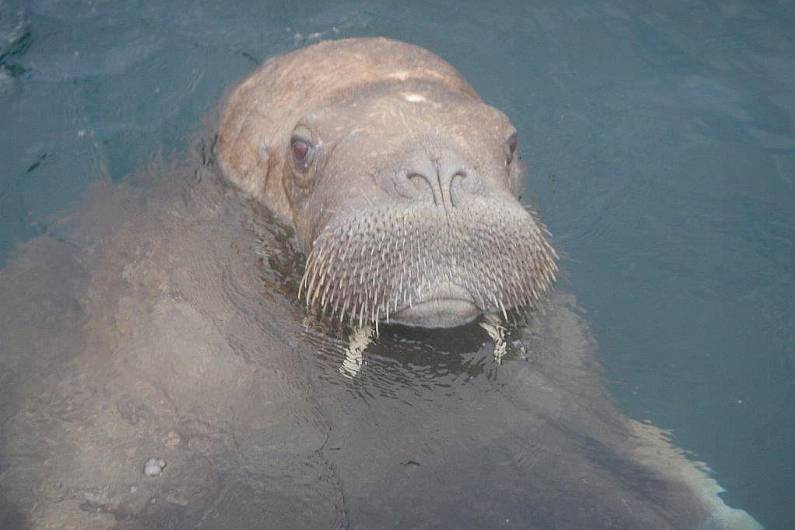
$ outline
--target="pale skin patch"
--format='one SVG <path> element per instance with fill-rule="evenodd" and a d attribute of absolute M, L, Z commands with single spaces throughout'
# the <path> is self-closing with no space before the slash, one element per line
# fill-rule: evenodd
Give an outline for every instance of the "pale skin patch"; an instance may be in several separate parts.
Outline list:
<path fill-rule="evenodd" d="M 426 97 L 420 94 L 415 93 L 411 92 L 405 92 L 401 93 L 402 97 L 408 102 L 413 103 L 418 103 L 427 102 Z"/>
<path fill-rule="evenodd" d="M 398 70 L 387 75 L 388 78 L 395 79 L 403 81 L 407 80 L 409 76 L 409 72 L 405 70 Z"/>

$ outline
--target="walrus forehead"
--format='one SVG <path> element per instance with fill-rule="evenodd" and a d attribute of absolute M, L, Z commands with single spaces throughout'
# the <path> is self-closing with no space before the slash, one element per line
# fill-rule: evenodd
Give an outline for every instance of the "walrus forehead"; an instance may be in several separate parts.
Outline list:
<path fill-rule="evenodd" d="M 459 104 L 467 102 L 481 102 L 480 98 L 474 94 L 453 90 L 446 84 L 431 78 L 402 80 L 395 78 L 387 78 L 349 87 L 345 90 L 332 93 L 325 99 L 325 103 L 334 104 L 349 101 L 361 103 L 374 100 L 386 98 L 406 92 L 421 94 L 428 101 L 453 101 Z"/>
<path fill-rule="evenodd" d="M 338 126 L 343 123 L 352 128 L 368 123 L 397 128 L 411 126 L 410 121 L 427 124 L 464 123 L 476 123 L 485 126 L 511 127 L 509 119 L 499 110 L 487 104 L 473 95 L 452 91 L 446 86 L 429 80 L 419 80 L 408 82 L 398 82 L 394 80 L 385 80 L 380 82 L 359 86 L 345 92 L 335 94 L 316 108 L 313 115 L 321 119 L 326 116 Z"/>
<path fill-rule="evenodd" d="M 436 104 L 410 102 L 405 100 L 427 97 L 421 93 L 403 91 L 366 102 L 352 103 L 351 108 L 343 107 L 334 108 L 314 117 L 313 125 L 319 136 L 333 151 L 332 165 L 338 165 L 338 170 L 351 170 L 355 165 L 365 164 L 368 174 L 393 166 L 400 166 L 421 151 L 438 158 L 434 151 L 457 152 L 461 158 L 482 164 L 492 162 L 496 164 L 495 169 L 504 170 L 504 142 L 516 130 L 508 119 L 498 111 L 481 102 L 469 101 L 465 106 L 444 102 Z"/>

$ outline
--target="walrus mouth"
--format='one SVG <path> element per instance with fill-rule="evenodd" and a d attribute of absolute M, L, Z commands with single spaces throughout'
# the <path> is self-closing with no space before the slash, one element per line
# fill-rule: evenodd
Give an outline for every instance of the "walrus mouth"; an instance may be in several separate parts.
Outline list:
<path fill-rule="evenodd" d="M 453 327 L 466 324 L 479 316 L 481 311 L 473 298 L 465 288 L 448 282 L 436 285 L 432 292 L 426 293 L 412 304 L 397 309 L 394 315 L 390 315 L 390 321 L 399 324 L 418 327 Z"/>
<path fill-rule="evenodd" d="M 309 308 L 327 317 L 361 326 L 367 323 L 394 322 L 423 327 L 451 327 L 467 323 L 483 313 L 531 308 L 540 300 L 555 278 L 557 255 L 549 243 L 546 228 L 518 203 L 510 205 L 483 200 L 464 208 L 442 210 L 438 208 L 401 208 L 397 205 L 374 208 L 333 219 L 313 242 L 298 296 L 304 297 Z"/>

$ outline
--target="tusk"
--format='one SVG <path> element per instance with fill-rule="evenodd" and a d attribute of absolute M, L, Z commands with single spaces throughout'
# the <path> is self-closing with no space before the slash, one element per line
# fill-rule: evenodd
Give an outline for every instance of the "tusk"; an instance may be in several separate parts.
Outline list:
<path fill-rule="evenodd" d="M 365 325 L 354 329 L 349 337 L 348 345 L 345 351 L 345 358 L 338 370 L 346 378 L 353 379 L 357 377 L 361 370 L 363 363 L 363 354 L 366 349 L 373 341 L 374 327 L 370 324 Z"/>
<path fill-rule="evenodd" d="M 495 344 L 493 354 L 496 363 L 500 366 L 507 350 L 505 338 L 505 328 L 501 319 L 497 313 L 486 313 L 479 324 L 488 334 Z"/>

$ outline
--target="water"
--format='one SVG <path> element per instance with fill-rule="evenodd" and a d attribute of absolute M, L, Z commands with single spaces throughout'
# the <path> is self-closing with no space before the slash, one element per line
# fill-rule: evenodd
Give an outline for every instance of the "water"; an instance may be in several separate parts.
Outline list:
<path fill-rule="evenodd" d="M 103 179 L 121 181 L 157 153 L 176 153 L 229 86 L 266 57 L 325 37 L 387 35 L 428 47 L 454 64 L 486 100 L 507 112 L 519 129 L 522 153 L 529 166 L 526 200 L 537 202 L 564 255 L 562 288 L 576 294 L 595 334 L 614 398 L 629 415 L 673 430 L 676 442 L 712 466 L 730 504 L 745 508 L 770 529 L 795 528 L 795 411 L 795 276 L 795 129 L 795 9 L 787 3 L 721 2 L 541 2 L 493 7 L 461 2 L 390 5 L 386 3 L 239 2 L 227 7 L 215 2 L 0 2 L 0 260 L 9 260 L 15 244 L 52 231 L 57 216 L 79 202 L 90 183 Z M 466 356 L 453 373 L 485 370 Z M 406 377 L 433 384 L 439 374 L 410 371 Z M 373 381 L 393 365 L 388 356 L 375 363 Z"/>

